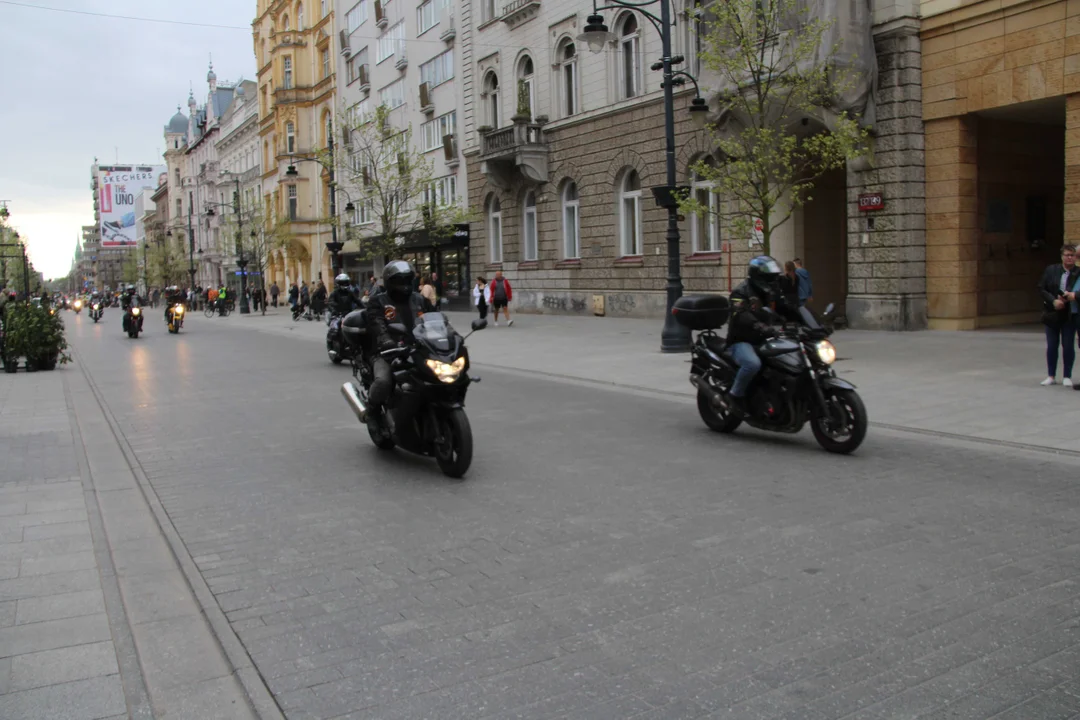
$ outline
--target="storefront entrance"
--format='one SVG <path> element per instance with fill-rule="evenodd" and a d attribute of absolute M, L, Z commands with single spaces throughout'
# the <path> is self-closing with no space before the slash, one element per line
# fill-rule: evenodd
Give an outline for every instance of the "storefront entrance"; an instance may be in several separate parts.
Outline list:
<path fill-rule="evenodd" d="M 436 290 L 448 300 L 448 309 L 469 311 L 471 300 L 471 290 L 472 282 L 468 275 L 469 263 L 469 225 L 458 225 L 453 237 L 432 243 L 425 232 L 416 233 L 405 242 L 401 258 L 410 262 L 414 267 L 419 277 L 432 277 L 433 273 L 437 275 Z"/>

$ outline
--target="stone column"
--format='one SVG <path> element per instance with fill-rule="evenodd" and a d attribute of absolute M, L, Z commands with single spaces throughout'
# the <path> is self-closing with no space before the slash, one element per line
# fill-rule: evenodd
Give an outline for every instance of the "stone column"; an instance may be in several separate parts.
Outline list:
<path fill-rule="evenodd" d="M 913 330 L 926 327 L 926 196 L 922 112 L 921 44 L 917 20 L 906 18 L 876 28 L 874 38 L 879 70 L 873 156 L 849 163 L 847 174 L 847 284 L 846 314 L 849 326 L 862 329 Z M 860 212 L 858 194 L 881 192 L 886 207 L 880 211 Z"/>
<path fill-rule="evenodd" d="M 926 267 L 929 328 L 950 330 L 975 329 L 977 321 L 978 237 L 977 212 L 977 122 L 975 116 L 960 116 L 929 120 L 925 123 L 927 152 L 926 156 L 927 200 Z"/>
<path fill-rule="evenodd" d="M 1080 244 L 1080 94 L 1071 94 L 1066 97 L 1065 169 L 1064 226 L 1065 243 Z"/>

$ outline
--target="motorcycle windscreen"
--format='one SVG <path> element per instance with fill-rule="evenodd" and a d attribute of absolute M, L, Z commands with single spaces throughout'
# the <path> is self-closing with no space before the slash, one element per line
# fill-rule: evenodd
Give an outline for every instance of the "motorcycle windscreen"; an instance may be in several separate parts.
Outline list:
<path fill-rule="evenodd" d="M 438 312 L 425 313 L 419 318 L 413 331 L 413 337 L 435 352 L 442 354 L 448 353 L 454 350 L 456 345 L 455 338 L 456 333 L 453 329 L 444 315 Z"/>
<path fill-rule="evenodd" d="M 815 330 L 821 329 L 823 327 L 814 312 L 804 305 L 797 310 L 803 323 L 808 329 Z"/>

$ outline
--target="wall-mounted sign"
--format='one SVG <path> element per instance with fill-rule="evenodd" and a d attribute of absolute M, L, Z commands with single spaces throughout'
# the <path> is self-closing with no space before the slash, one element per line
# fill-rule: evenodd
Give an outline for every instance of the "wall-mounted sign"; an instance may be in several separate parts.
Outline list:
<path fill-rule="evenodd" d="M 859 211 L 876 211 L 885 209 L 885 203 L 882 193 L 865 193 L 858 196 Z"/>

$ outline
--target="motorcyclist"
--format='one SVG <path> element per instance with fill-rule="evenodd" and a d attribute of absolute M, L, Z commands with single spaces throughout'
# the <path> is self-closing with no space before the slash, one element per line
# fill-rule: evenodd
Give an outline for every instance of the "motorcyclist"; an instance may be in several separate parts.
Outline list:
<path fill-rule="evenodd" d="M 134 284 L 128 284 L 121 299 L 121 304 L 123 311 L 131 310 L 133 300 L 137 302 L 141 306 L 142 304 L 136 292 Z"/>
<path fill-rule="evenodd" d="M 334 288 L 329 298 L 329 310 L 331 314 L 343 316 L 356 309 L 361 309 L 363 305 L 355 289 L 351 284 L 349 276 L 344 272 L 334 278 Z"/>
<path fill-rule="evenodd" d="M 383 273 L 383 286 L 369 301 L 366 315 L 369 332 L 373 342 L 371 364 L 374 377 L 369 394 L 369 423 L 374 423 L 376 429 L 381 429 L 383 408 L 393 389 L 393 378 L 389 362 L 381 353 L 399 347 L 399 341 L 389 330 L 390 323 L 401 323 L 410 331 L 415 327 L 415 321 L 423 313 L 424 299 L 414 290 L 416 278 L 412 265 L 402 260 L 396 260 L 385 265 Z"/>
<path fill-rule="evenodd" d="M 774 258 L 765 255 L 754 257 L 749 263 L 747 278 L 731 292 L 731 318 L 726 342 L 738 369 L 729 394 L 736 412 L 743 415 L 747 414 L 745 402 L 747 392 L 751 383 L 761 369 L 762 364 L 755 348 L 769 338 L 777 335 L 773 324 L 779 317 L 797 319 L 797 311 L 787 306 L 780 291 L 779 280 L 784 271 Z"/>
<path fill-rule="evenodd" d="M 165 299 L 164 318 L 167 324 L 169 321 L 169 315 L 173 308 L 178 304 L 186 304 L 186 295 L 177 285 L 170 285 L 165 290 Z"/>

